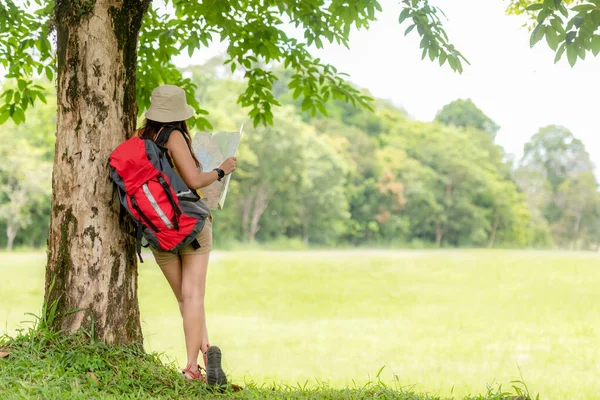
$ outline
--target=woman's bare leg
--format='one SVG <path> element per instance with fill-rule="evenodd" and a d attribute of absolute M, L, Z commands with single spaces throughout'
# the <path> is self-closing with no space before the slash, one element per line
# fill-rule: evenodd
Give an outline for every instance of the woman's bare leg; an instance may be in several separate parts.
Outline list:
<path fill-rule="evenodd" d="M 179 256 L 175 260 L 167 264 L 160 266 L 160 267 L 172 290 L 179 304 L 180 312 L 182 312 L 182 296 L 181 292 L 182 272 L 181 260 Z"/>
<path fill-rule="evenodd" d="M 209 345 L 204 304 L 208 264 L 210 252 L 203 254 L 181 255 L 181 292 L 183 321 L 186 345 L 188 367 L 197 367 L 199 354 L 201 350 L 205 352 Z"/>
<path fill-rule="evenodd" d="M 183 307 L 182 282 L 182 265 L 181 258 L 178 256 L 175 260 L 167 264 L 161 266 L 161 269 L 171 288 L 178 302 L 180 313 L 183 318 Z M 204 329 L 202 333 L 203 343 L 208 343 L 208 337 L 206 323 L 204 323 Z M 188 365 L 186 366 L 196 373 L 198 370 L 198 366 L 197 362 L 190 365 L 188 359 Z M 207 345 L 205 345 L 204 351 L 206 351 Z M 206 360 L 205 358 L 204 363 L 206 368 Z M 186 341 L 186 347 L 187 345 L 187 339 Z"/>

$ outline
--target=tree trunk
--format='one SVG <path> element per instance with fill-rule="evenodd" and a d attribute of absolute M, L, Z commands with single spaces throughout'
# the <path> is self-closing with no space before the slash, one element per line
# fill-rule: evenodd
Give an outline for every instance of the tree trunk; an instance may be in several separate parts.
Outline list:
<path fill-rule="evenodd" d="M 257 190 L 252 213 L 252 216 L 249 234 L 249 239 L 252 243 L 255 240 L 256 234 L 260 228 L 259 223 L 261 217 L 268 206 L 268 199 L 267 188 L 262 184 Z"/>
<path fill-rule="evenodd" d="M 310 217 L 306 216 L 305 216 L 301 219 L 303 219 L 302 230 L 302 235 L 303 243 L 306 245 L 310 244 L 309 243 L 309 235 L 310 221 Z"/>
<path fill-rule="evenodd" d="M 143 17 L 148 8 L 149 0 L 93 0 L 77 2 L 56 0 L 55 19 L 57 34 L 57 61 L 58 65 L 57 96 L 58 109 L 55 156 L 52 183 L 53 191 L 45 297 L 46 302 L 58 301 L 56 328 L 71 332 L 83 327 L 95 334 L 96 338 L 110 344 L 125 344 L 142 341 L 142 336 L 137 295 L 137 266 L 133 241 L 127 232 L 129 227 L 119 221 L 119 203 L 113 199 L 112 185 L 108 179 L 107 161 L 111 151 L 135 128 L 137 110 L 135 83 L 138 35 Z M 73 309 L 83 310 L 68 314 Z"/>
<path fill-rule="evenodd" d="M 245 240 L 249 240 L 249 217 L 253 199 L 254 195 L 247 195 L 244 199 L 242 213 L 242 234 Z"/>
<path fill-rule="evenodd" d="M 12 251 L 15 237 L 16 237 L 18 230 L 9 222 L 7 222 L 6 232 L 7 238 L 7 243 L 6 250 L 8 251 Z"/>
<path fill-rule="evenodd" d="M 438 221 L 436 221 L 436 247 L 440 248 L 441 247 L 441 243 L 444 233 L 441 227 L 441 223 Z"/>
<path fill-rule="evenodd" d="M 577 214 L 575 218 L 574 229 L 574 233 L 573 237 L 574 237 L 572 246 L 572 250 L 576 250 L 579 241 L 580 233 L 580 228 L 581 222 L 583 215 L 583 211 L 582 206 L 577 212 Z"/>
<path fill-rule="evenodd" d="M 447 220 L 449 220 L 450 202 L 452 198 L 453 187 L 453 183 L 451 179 L 444 185 L 444 194 L 445 202 L 442 202 L 443 208 L 443 213 L 448 217 Z M 440 221 L 436 220 L 435 226 L 436 232 L 436 247 L 440 248 L 443 237 L 447 231 L 447 230 L 442 229 L 442 225 Z"/>
<path fill-rule="evenodd" d="M 494 246 L 495 238 L 497 230 L 499 223 L 499 216 L 496 216 L 494 220 L 490 234 L 488 245 L 488 248 L 492 248 Z"/>

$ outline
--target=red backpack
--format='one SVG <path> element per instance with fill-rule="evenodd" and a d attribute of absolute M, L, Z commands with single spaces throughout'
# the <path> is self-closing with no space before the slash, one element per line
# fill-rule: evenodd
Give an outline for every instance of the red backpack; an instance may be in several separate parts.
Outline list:
<path fill-rule="evenodd" d="M 136 249 L 141 262 L 141 240 L 143 235 L 149 245 L 158 250 L 176 253 L 182 246 L 191 245 L 197 250 L 200 246 L 196 238 L 203 228 L 210 211 L 194 190 L 190 190 L 179 175 L 174 170 L 165 145 L 171 132 L 178 128 L 168 125 L 163 128 L 155 142 L 137 137 L 132 138 L 119 145 L 111 154 L 109 159 L 110 177 L 114 183 L 121 205 L 136 224 Z"/>

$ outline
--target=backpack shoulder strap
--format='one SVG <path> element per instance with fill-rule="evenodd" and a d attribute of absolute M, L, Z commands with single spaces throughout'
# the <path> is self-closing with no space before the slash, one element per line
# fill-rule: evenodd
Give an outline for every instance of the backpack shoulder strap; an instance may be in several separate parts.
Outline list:
<path fill-rule="evenodd" d="M 177 126 L 167 124 L 162 127 L 157 136 L 154 142 L 158 147 L 163 154 L 166 154 L 169 163 L 173 168 L 174 166 L 173 162 L 165 146 L 169 138 L 171 133 L 175 130 L 179 130 Z M 182 135 L 186 138 L 187 141 L 191 142 L 189 135 L 182 131 L 180 131 Z"/>
<path fill-rule="evenodd" d="M 155 141 L 156 144 L 160 147 L 164 147 L 166 144 L 172 132 L 173 131 L 178 129 L 173 125 L 166 125 L 161 128 L 161 129 Z"/>

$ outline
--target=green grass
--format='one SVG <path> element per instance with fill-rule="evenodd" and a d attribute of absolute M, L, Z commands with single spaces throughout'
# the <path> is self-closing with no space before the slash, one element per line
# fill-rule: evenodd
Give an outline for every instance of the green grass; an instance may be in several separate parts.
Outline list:
<path fill-rule="evenodd" d="M 361 387 L 335 389 L 325 384 L 292 387 L 283 385 L 258 386 L 250 383 L 240 391 L 231 386 L 216 388 L 197 382 L 188 382 L 183 379 L 173 364 L 165 365 L 156 354 L 146 354 L 139 346 L 109 347 L 90 339 L 86 332 L 69 335 L 54 332 L 48 328 L 54 315 L 51 311 L 43 314 L 34 328 L 20 332 L 15 338 L 5 337 L 0 339 L 0 349 L 3 353 L 0 363 L 0 395 L 3 400 L 36 398 L 53 399 L 149 399 L 198 398 L 213 399 L 227 398 L 242 399 L 357 399 L 441 400 L 439 396 L 420 395 L 396 386 L 392 388 L 380 381 L 370 383 Z M 527 393 L 517 389 L 523 396 L 514 396 L 499 389 L 490 389 L 486 395 L 465 397 L 469 400 L 504 400 L 509 399 L 532 400 Z"/>
<path fill-rule="evenodd" d="M 322 393 L 325 385 L 337 396 L 347 387 L 357 389 L 357 398 L 366 394 L 358 388 L 371 383 L 371 390 L 387 390 L 380 383 L 421 393 L 460 398 L 468 395 L 488 392 L 487 386 L 509 388 L 514 380 L 524 380 L 533 393 L 540 393 L 540 399 L 597 399 L 600 392 L 600 358 L 598 305 L 600 301 L 600 259 L 594 254 L 554 252 L 467 251 L 308 251 L 304 252 L 259 252 L 215 253 L 211 262 L 206 303 L 211 342 L 223 348 L 225 368 L 235 382 L 253 382 L 260 387 L 274 384 L 295 387 L 306 383 Z M 180 316 L 168 286 L 156 264 L 148 261 L 140 266 L 140 302 L 146 350 L 164 353 L 163 360 L 181 365 L 185 358 Z M 0 254 L 0 320 L 12 336 L 22 320 L 32 319 L 22 314 L 39 310 L 43 293 L 45 255 L 41 253 Z"/>

